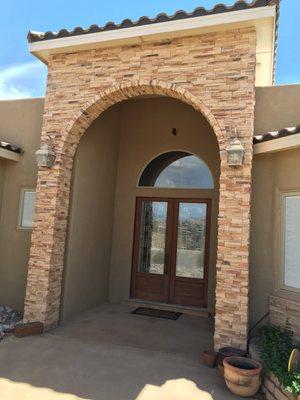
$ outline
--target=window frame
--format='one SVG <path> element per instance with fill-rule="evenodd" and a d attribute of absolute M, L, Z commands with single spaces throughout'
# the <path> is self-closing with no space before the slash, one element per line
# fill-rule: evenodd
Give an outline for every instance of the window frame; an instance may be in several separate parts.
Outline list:
<path fill-rule="evenodd" d="M 285 272 L 286 268 L 285 261 L 285 252 L 286 238 L 285 234 L 286 228 L 286 197 L 300 197 L 300 190 L 285 190 L 280 193 L 280 269 L 279 278 L 280 290 L 284 290 L 284 291 L 300 295 L 300 288 L 288 286 L 285 283 Z"/>
<path fill-rule="evenodd" d="M 215 191 L 216 187 L 215 177 L 208 163 L 200 156 L 196 154 L 186 150 L 178 149 L 170 150 L 158 154 L 152 158 L 143 166 L 138 175 L 138 179 L 136 184 L 136 188 L 139 189 L 165 190 L 178 191 L 194 190 L 209 191 Z M 158 158 L 164 155 L 171 153 L 177 153 L 175 152 L 182 153 L 186 153 L 186 156 L 182 157 L 183 158 L 190 156 L 195 157 L 201 162 L 205 165 L 210 175 L 212 186 L 211 188 L 199 187 L 180 187 L 162 186 L 158 186 L 152 185 L 154 186 L 139 184 L 142 178 L 145 171 L 150 164 Z M 160 174 L 173 163 L 168 165 L 162 170 Z M 176 161 L 178 160 L 173 160 Z M 157 178 L 158 179 L 159 175 Z"/>
<path fill-rule="evenodd" d="M 32 231 L 33 229 L 34 217 L 34 213 L 33 216 L 32 227 L 27 227 L 22 225 L 23 216 L 24 210 L 24 206 L 25 194 L 28 192 L 35 193 L 36 196 L 36 190 L 35 188 L 31 188 L 25 187 L 27 188 L 21 188 L 20 192 L 19 203 L 18 211 L 17 228 L 18 231 Z"/>

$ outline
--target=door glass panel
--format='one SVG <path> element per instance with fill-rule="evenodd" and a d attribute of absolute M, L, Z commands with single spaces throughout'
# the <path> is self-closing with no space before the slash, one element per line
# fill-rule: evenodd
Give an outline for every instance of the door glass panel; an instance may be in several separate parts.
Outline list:
<path fill-rule="evenodd" d="M 205 249 L 206 225 L 207 205 L 203 203 L 180 203 L 179 206 L 178 234 L 177 245 L 176 270 L 176 276 L 183 277 L 203 279 L 204 275 Z"/>
<path fill-rule="evenodd" d="M 141 223 L 140 240 L 140 245 L 139 264 L 138 268 L 139 272 L 157 274 L 164 274 L 165 247 L 166 237 L 167 217 L 168 203 L 166 202 L 150 201 L 142 201 Z"/>

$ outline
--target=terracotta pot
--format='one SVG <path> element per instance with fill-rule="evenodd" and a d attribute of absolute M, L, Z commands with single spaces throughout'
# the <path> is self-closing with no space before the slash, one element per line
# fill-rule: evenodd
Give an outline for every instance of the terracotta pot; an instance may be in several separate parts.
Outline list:
<path fill-rule="evenodd" d="M 245 357 L 246 355 L 246 351 L 242 350 L 232 347 L 224 347 L 219 350 L 218 365 L 219 370 L 222 376 L 224 376 L 224 372 L 223 361 L 225 358 L 234 356 L 241 357 Z"/>
<path fill-rule="evenodd" d="M 31 323 L 25 323 L 18 325 L 14 328 L 14 334 L 17 338 L 21 338 L 29 336 L 38 335 L 42 334 L 44 330 L 44 325 L 40 322 L 33 322 Z"/>
<path fill-rule="evenodd" d="M 219 356 L 218 363 L 221 365 L 223 365 L 223 360 L 228 357 L 245 357 L 246 355 L 246 351 L 237 348 L 231 347 L 224 347 L 219 350 Z"/>
<path fill-rule="evenodd" d="M 207 367 L 213 368 L 216 366 L 218 357 L 218 353 L 214 351 L 210 350 L 205 350 L 207 351 L 204 351 L 202 356 L 203 362 Z"/>
<path fill-rule="evenodd" d="M 229 357 L 224 359 L 223 363 L 224 367 L 224 376 L 226 384 L 230 391 L 236 395 L 243 397 L 251 397 L 255 395 L 258 391 L 260 387 L 261 383 L 261 379 L 262 365 L 257 361 L 243 357 Z"/>

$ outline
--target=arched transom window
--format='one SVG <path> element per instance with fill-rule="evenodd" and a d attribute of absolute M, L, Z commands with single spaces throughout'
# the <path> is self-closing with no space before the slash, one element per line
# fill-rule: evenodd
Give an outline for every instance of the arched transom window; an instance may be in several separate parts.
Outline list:
<path fill-rule="evenodd" d="M 172 152 L 165 153 L 157 157 L 148 164 L 140 177 L 139 186 L 146 187 L 168 188 L 213 189 L 214 185 L 212 174 L 205 162 L 196 156 L 186 152 L 180 151 L 174 151 Z"/>

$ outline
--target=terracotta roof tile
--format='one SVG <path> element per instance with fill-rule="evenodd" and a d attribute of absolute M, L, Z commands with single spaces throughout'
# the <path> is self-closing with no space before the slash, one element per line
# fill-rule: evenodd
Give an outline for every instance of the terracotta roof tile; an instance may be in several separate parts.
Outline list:
<path fill-rule="evenodd" d="M 278 131 L 275 131 L 269 132 L 265 134 L 259 135 L 255 135 L 253 140 L 254 144 L 257 144 L 262 142 L 266 142 L 272 140 L 290 136 L 300 133 L 300 125 L 296 126 L 298 127 L 290 127 L 284 128 Z"/>
<path fill-rule="evenodd" d="M 22 149 L 19 147 L 10 143 L 6 142 L 0 140 L 0 148 L 13 152 L 18 154 L 22 154 Z"/>
<path fill-rule="evenodd" d="M 279 6 L 280 0 L 255 0 L 250 3 L 243 0 L 239 0 L 231 6 L 227 6 L 223 4 L 218 4 L 209 10 L 202 7 L 196 8 L 193 12 L 189 13 L 183 10 L 179 10 L 175 14 L 170 16 L 164 13 L 158 14 L 155 18 L 151 18 L 144 16 L 135 21 L 128 19 L 123 20 L 119 25 L 113 22 L 108 22 L 105 26 L 100 26 L 95 24 L 85 29 L 81 27 L 77 27 L 72 30 L 62 29 L 57 32 L 48 31 L 44 33 L 39 32 L 29 31 L 28 36 L 28 40 L 30 43 L 48 40 L 68 37 L 101 32 L 147 25 L 184 19 L 188 19 L 197 17 L 224 13 L 234 11 L 247 10 L 247 9 L 264 7 L 270 5 L 275 5 Z"/>

